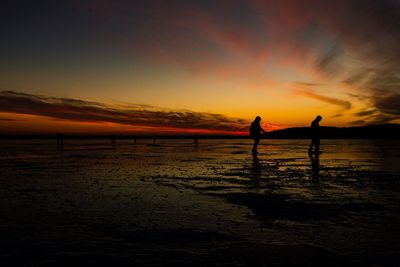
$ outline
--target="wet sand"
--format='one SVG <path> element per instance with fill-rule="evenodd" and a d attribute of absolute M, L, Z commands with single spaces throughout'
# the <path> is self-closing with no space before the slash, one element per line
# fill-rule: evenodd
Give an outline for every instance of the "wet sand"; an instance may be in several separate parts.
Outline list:
<path fill-rule="evenodd" d="M 201 140 L 199 148 L 187 141 L 163 140 L 157 146 L 143 140 L 138 145 L 128 141 L 118 141 L 116 146 L 110 146 L 108 141 L 66 140 L 63 152 L 56 152 L 54 141 L 13 141 L 1 140 L 0 145 L 0 230 L 1 262 L 7 265 L 35 266 L 84 264 L 89 265 L 106 264 L 152 266 L 171 264 L 177 265 L 230 266 L 342 266 L 347 263 L 356 266 L 399 266 L 400 209 L 398 205 L 400 198 L 400 141 L 352 140 L 322 140 L 323 155 L 309 159 L 307 152 L 308 140 L 264 140 L 260 146 L 260 154 L 256 157 L 251 156 L 251 143 L 246 140 Z"/>

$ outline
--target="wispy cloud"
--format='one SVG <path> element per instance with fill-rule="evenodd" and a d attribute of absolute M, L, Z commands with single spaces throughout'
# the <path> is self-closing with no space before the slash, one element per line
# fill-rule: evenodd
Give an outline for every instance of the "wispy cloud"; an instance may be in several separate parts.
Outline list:
<path fill-rule="evenodd" d="M 377 115 L 370 116 L 372 117 L 367 121 L 367 124 L 382 124 L 389 123 L 396 119 L 396 117 L 394 116 L 389 115 L 385 114 L 377 114 Z"/>
<path fill-rule="evenodd" d="M 380 95 L 376 95 L 374 99 L 376 108 L 389 115 L 396 116 L 400 116 L 400 94 L 394 93 L 390 93 L 388 94 Z"/>
<path fill-rule="evenodd" d="M 314 88 L 317 86 L 321 86 L 319 84 L 307 82 L 295 82 L 292 89 L 295 94 L 298 95 L 306 97 L 320 101 L 333 105 L 339 106 L 347 110 L 351 108 L 352 106 L 350 102 L 336 98 L 328 96 L 323 95 L 319 93 L 315 92 Z M 342 115 L 341 114 L 339 114 L 334 117 L 338 117 Z"/>
<path fill-rule="evenodd" d="M 341 100 L 336 98 L 325 96 L 314 92 L 310 90 L 297 90 L 296 93 L 303 96 L 318 100 L 323 102 L 342 107 L 345 109 L 350 109 L 351 107 L 351 103 L 348 101 Z"/>
<path fill-rule="evenodd" d="M 81 122 L 107 122 L 133 126 L 162 127 L 174 128 L 184 130 L 193 130 L 197 129 L 201 130 L 234 132 L 242 132 L 247 130 L 249 122 L 243 119 L 233 118 L 219 114 L 200 112 L 173 110 L 168 110 L 152 106 L 145 105 L 125 104 L 122 106 L 113 106 L 98 102 L 67 98 L 59 98 L 28 94 L 12 91 L 0 91 L 0 112 L 35 115 L 58 119 Z"/>
<path fill-rule="evenodd" d="M 355 115 L 360 117 L 369 116 L 377 112 L 376 111 L 375 109 L 373 110 L 368 110 L 357 112 L 353 115 Z"/>

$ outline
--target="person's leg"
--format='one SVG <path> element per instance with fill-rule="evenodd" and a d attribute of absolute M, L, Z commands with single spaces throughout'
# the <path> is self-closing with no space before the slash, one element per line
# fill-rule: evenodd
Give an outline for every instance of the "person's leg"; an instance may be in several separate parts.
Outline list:
<path fill-rule="evenodd" d="M 315 140 L 313 139 L 312 139 L 308 152 L 310 155 L 312 152 L 312 150 L 315 144 Z"/>
<path fill-rule="evenodd" d="M 254 138 L 254 142 L 252 151 L 253 153 L 257 153 L 257 147 L 260 140 L 259 138 Z"/>

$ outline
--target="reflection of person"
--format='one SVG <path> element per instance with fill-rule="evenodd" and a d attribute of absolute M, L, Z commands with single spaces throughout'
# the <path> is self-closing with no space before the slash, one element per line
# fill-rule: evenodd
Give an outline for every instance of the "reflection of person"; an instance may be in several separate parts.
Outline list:
<path fill-rule="evenodd" d="M 262 167 L 259 161 L 258 157 L 256 153 L 253 153 L 253 162 L 251 170 L 251 174 L 252 182 L 255 187 L 258 187 L 260 184 L 260 180 L 262 172 Z"/>
<path fill-rule="evenodd" d="M 257 116 L 253 122 L 251 124 L 249 131 L 250 137 L 253 138 L 254 142 L 252 150 L 253 154 L 257 154 L 257 147 L 261 137 L 261 133 L 266 133 L 266 131 L 262 128 L 260 124 L 261 118 L 260 116 Z"/>
<path fill-rule="evenodd" d="M 311 136 L 312 140 L 308 151 L 309 154 L 312 154 L 314 145 L 315 147 L 315 153 L 317 154 L 321 153 L 319 152 L 320 140 L 320 128 L 319 123 L 322 119 L 323 118 L 319 115 L 312 121 L 311 126 Z"/>
<path fill-rule="evenodd" d="M 311 170 L 313 178 L 318 178 L 320 166 L 319 161 L 319 154 L 316 154 L 314 158 L 311 154 L 310 156 L 311 166 Z"/>

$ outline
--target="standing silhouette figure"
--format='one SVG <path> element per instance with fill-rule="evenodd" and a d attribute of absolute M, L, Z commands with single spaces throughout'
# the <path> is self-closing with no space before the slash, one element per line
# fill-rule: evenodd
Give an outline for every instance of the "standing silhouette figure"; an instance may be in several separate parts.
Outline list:
<path fill-rule="evenodd" d="M 251 124 L 249 131 L 250 137 L 253 138 L 254 142 L 252 150 L 253 155 L 254 154 L 258 154 L 257 149 L 257 147 L 259 143 L 261 137 L 261 133 L 266 133 L 266 131 L 262 128 L 260 124 L 261 118 L 260 116 L 257 116 L 253 122 Z"/>
<path fill-rule="evenodd" d="M 313 148 L 315 147 L 315 154 L 320 154 L 319 148 L 320 146 L 320 128 L 319 123 L 322 119 L 323 118 L 319 115 L 312 121 L 311 126 L 311 137 L 312 139 L 308 152 L 310 156 L 313 152 Z"/>

